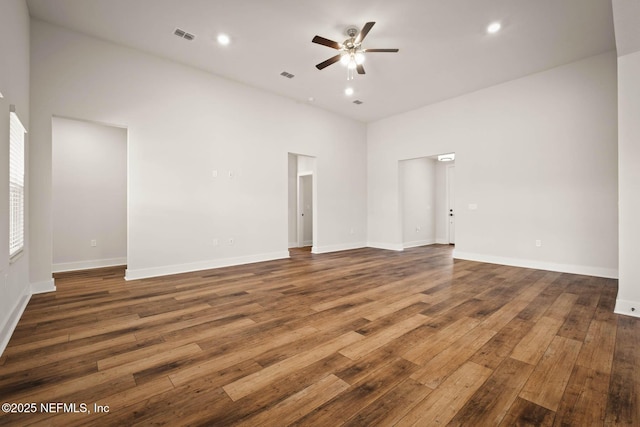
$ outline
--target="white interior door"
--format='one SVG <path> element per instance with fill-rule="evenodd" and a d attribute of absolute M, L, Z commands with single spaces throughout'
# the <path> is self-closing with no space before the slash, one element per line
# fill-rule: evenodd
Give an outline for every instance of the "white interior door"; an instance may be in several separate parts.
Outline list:
<path fill-rule="evenodd" d="M 447 202 L 448 206 L 449 242 L 451 244 L 455 244 L 455 165 L 451 165 L 447 167 Z"/>

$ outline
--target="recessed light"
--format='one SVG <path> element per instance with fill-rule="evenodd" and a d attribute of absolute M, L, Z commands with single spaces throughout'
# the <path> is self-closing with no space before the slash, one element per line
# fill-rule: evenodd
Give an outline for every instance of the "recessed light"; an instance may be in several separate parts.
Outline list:
<path fill-rule="evenodd" d="M 310 102 L 314 102 L 315 100 L 315 98 L 313 97 L 309 97 L 308 100 Z"/>
<path fill-rule="evenodd" d="M 494 34 L 501 30 L 501 24 L 498 22 L 492 22 L 487 28 L 487 33 L 492 34 Z"/>
<path fill-rule="evenodd" d="M 217 42 L 221 45 L 227 46 L 230 42 L 230 37 L 227 35 L 222 33 L 217 36 Z"/>
<path fill-rule="evenodd" d="M 0 93 L 0 99 L 4 98 L 1 92 Z"/>
<path fill-rule="evenodd" d="M 350 96 L 354 94 L 354 89 L 350 87 L 349 87 L 347 88 L 346 88 L 344 92 L 346 94 L 344 95 Z"/>

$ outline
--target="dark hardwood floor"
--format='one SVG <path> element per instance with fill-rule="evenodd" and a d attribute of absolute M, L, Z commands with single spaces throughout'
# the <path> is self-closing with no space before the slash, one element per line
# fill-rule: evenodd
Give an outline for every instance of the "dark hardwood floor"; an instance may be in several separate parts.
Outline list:
<path fill-rule="evenodd" d="M 640 320 L 613 314 L 617 285 L 615 280 L 453 260 L 450 246 L 435 245 L 398 252 L 364 249 L 321 255 L 295 249 L 290 259 L 130 282 L 124 282 L 122 268 L 58 275 L 56 293 L 33 296 L 0 362 L 0 402 L 15 403 L 13 409 L 35 409 L 30 413 L 0 413 L 0 425 L 122 425 L 371 426 L 445 425 L 466 426 L 533 425 L 558 426 L 640 425 L 639 403 L 640 371 Z"/>

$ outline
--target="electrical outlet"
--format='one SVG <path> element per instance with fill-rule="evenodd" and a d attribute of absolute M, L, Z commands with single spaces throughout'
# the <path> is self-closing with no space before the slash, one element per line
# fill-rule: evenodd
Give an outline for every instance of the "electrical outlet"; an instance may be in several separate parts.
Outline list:
<path fill-rule="evenodd" d="M 212 173 L 212 178 L 217 178 L 218 176 L 218 172 L 217 170 L 213 170 Z"/>
<path fill-rule="evenodd" d="M 219 244 L 219 240 L 218 238 L 214 238 L 212 242 L 213 244 L 213 246 L 218 246 Z"/>
<path fill-rule="evenodd" d="M 91 247 L 96 247 L 97 245 L 97 241 L 96 239 L 92 239 L 90 243 Z"/>
<path fill-rule="evenodd" d="M 421 231 L 421 227 L 420 226 L 416 226 L 416 230 L 415 228 L 416 233 L 419 233 Z"/>
<path fill-rule="evenodd" d="M 231 246 L 234 245 L 234 238 L 229 238 L 228 240 L 228 244 Z"/>
<path fill-rule="evenodd" d="M 535 246 L 537 247 L 541 247 L 542 245 L 542 244 L 541 240 L 536 240 L 535 242 Z"/>

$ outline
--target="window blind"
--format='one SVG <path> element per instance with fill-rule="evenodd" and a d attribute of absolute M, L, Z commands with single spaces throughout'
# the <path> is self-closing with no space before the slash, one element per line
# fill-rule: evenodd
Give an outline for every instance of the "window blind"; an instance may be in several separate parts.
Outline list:
<path fill-rule="evenodd" d="M 12 257 L 20 252 L 24 246 L 24 215 L 25 193 L 24 185 L 25 167 L 25 149 L 24 136 L 26 131 L 15 112 L 10 112 L 10 141 L 9 148 L 10 170 L 9 176 L 10 194 L 9 206 L 10 214 L 10 226 L 9 235 L 10 257 Z"/>

